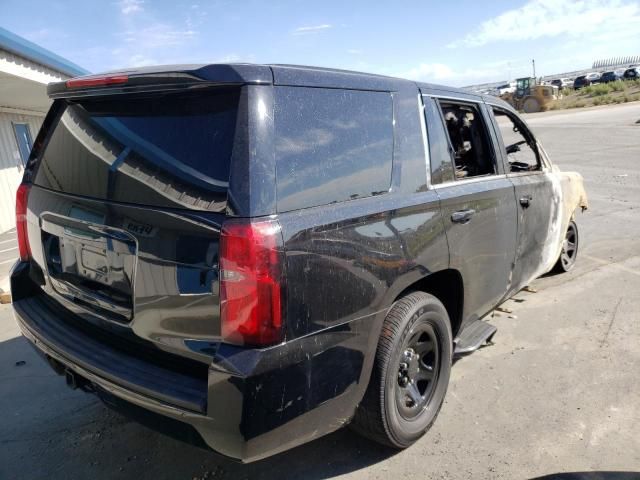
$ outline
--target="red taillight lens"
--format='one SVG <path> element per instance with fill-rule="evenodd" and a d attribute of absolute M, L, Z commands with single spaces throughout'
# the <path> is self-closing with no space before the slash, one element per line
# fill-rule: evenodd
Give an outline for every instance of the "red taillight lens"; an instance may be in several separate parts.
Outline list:
<path fill-rule="evenodd" d="M 222 335 L 225 342 L 236 344 L 261 346 L 275 344 L 283 340 L 283 260 L 282 237 L 279 224 L 274 220 L 252 222 L 247 220 L 230 220 L 223 224 L 220 241 L 220 295 Z"/>
<path fill-rule="evenodd" d="M 72 79 L 66 81 L 67 88 L 79 88 L 88 87 L 103 86 L 119 84 L 123 84 L 128 82 L 128 75 L 112 75 L 110 76 L 81 77 Z"/>
<path fill-rule="evenodd" d="M 21 184 L 18 188 L 16 196 L 16 228 L 19 251 L 20 259 L 23 261 L 28 261 L 31 256 L 31 252 L 28 239 L 27 222 L 27 202 L 30 189 L 30 185 L 26 184 Z"/>

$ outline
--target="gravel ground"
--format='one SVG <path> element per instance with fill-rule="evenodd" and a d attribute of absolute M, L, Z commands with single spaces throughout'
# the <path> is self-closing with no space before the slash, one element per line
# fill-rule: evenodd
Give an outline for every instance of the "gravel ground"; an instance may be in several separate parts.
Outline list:
<path fill-rule="evenodd" d="M 505 305 L 515 311 L 511 316 L 503 313 L 490 320 L 499 328 L 493 344 L 455 363 L 446 402 L 434 428 L 410 450 L 392 453 L 345 430 L 256 464 L 241 465 L 157 434 L 106 409 L 91 395 L 69 390 L 19 336 L 9 305 L 0 305 L 0 478 L 5 479 L 164 479 L 323 478 L 518 479 L 534 478 L 631 480 L 640 478 L 640 244 L 640 124 L 640 103 L 619 106 L 528 115 L 527 119 L 554 161 L 566 170 L 579 170 L 585 177 L 591 209 L 579 218 L 581 249 L 577 266 L 570 274 L 540 278 L 533 283 L 538 293 L 521 292 Z M 567 475 L 571 472 L 592 472 L 587 475 Z"/>

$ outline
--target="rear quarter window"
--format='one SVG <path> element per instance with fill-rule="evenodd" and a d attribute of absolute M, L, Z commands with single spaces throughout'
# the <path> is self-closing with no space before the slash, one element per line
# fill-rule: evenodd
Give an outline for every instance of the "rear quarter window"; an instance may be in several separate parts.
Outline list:
<path fill-rule="evenodd" d="M 388 192 L 391 180 L 393 145 L 393 124 L 392 101 L 390 93 L 299 87 L 275 87 L 275 142 L 278 208 L 280 212 L 350 200 Z"/>

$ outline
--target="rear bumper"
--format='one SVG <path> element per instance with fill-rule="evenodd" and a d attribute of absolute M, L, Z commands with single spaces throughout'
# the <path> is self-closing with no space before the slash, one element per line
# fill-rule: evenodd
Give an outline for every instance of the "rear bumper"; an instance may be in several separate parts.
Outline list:
<path fill-rule="evenodd" d="M 92 384 L 100 391 L 126 404 L 186 424 L 200 436 L 206 445 L 218 453 L 246 462 L 257 460 L 291 448 L 337 429 L 351 418 L 364 393 L 371 368 L 372 356 L 366 354 L 372 341 L 368 333 L 376 329 L 361 324 L 374 322 L 373 318 L 361 319 L 268 349 L 245 349 L 219 344 L 205 377 L 201 378 L 168 369 L 112 348 L 73 326 L 63 318 L 66 311 L 42 294 L 32 292 L 28 297 L 16 292 L 14 304 L 15 317 L 24 335 L 41 352 Z M 12 290 L 20 289 L 19 282 L 12 276 Z"/>
<path fill-rule="evenodd" d="M 140 396 L 154 399 L 160 403 L 170 405 L 183 410 L 202 414 L 206 413 L 206 401 L 207 385 L 206 378 L 197 378 L 159 367 L 143 360 L 111 348 L 105 348 L 104 344 L 59 319 L 64 315 L 64 310 L 53 302 L 39 295 L 14 302 L 15 317 L 24 335 L 41 350 L 49 356 L 75 371 L 83 377 L 105 388 L 112 384 Z"/>

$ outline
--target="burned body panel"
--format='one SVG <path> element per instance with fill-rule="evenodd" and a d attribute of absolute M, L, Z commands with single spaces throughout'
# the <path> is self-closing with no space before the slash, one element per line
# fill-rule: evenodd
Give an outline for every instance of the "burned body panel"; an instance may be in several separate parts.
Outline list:
<path fill-rule="evenodd" d="M 576 172 L 563 172 L 555 165 L 546 173 L 553 187 L 553 196 L 550 200 L 549 207 L 551 221 L 543 252 L 539 269 L 532 275 L 532 279 L 545 273 L 552 269 L 560 254 L 565 233 L 570 221 L 575 219 L 575 215 L 578 210 L 583 211 L 588 208 L 588 200 L 582 176 Z"/>
<path fill-rule="evenodd" d="M 530 281 L 539 270 L 550 227 L 553 219 L 549 214 L 549 199 L 554 198 L 553 186 L 547 174 L 542 172 L 535 173 L 513 174 L 508 175 L 513 185 L 518 214 L 517 225 L 517 247 L 512 276 L 511 292 L 516 292 Z"/>
<path fill-rule="evenodd" d="M 522 176 L 513 180 L 516 191 L 516 197 L 525 199 L 530 203 L 525 207 L 521 206 L 518 231 L 518 251 L 513 273 L 514 283 L 511 289 L 513 294 L 536 278 L 550 271 L 558 260 L 562 249 L 562 243 L 570 221 L 574 219 L 576 213 L 579 209 L 583 211 L 587 209 L 587 198 L 581 175 L 574 172 L 562 172 L 555 167 L 543 173 L 532 176 Z"/>
<path fill-rule="evenodd" d="M 495 98 L 485 100 L 488 108 L 511 115 L 515 120 L 512 133 L 511 127 L 501 130 L 507 136 L 503 138 L 499 124 L 495 115 L 490 115 L 491 122 L 497 145 L 505 171 L 514 188 L 514 198 L 517 210 L 518 237 L 510 287 L 505 300 L 539 276 L 550 271 L 558 261 L 569 222 L 573 220 L 578 209 L 587 210 L 587 198 L 581 174 L 574 172 L 563 172 L 553 164 L 543 147 L 535 138 L 524 121 L 509 105 Z M 531 146 L 531 153 L 538 165 L 533 171 L 519 172 L 520 164 L 516 163 L 516 168 L 512 167 L 506 148 L 507 137 L 516 141 L 517 125 L 524 131 Z"/>

